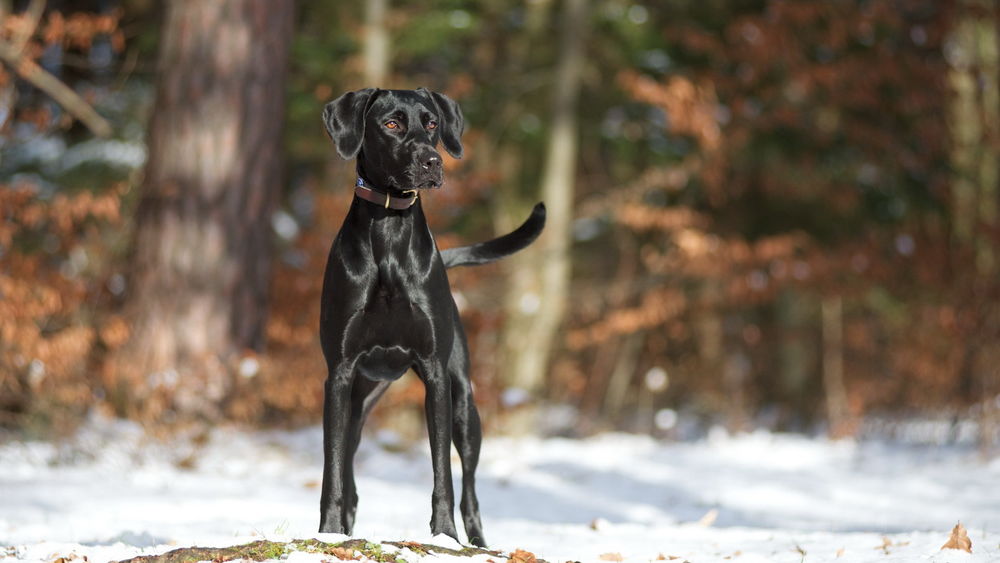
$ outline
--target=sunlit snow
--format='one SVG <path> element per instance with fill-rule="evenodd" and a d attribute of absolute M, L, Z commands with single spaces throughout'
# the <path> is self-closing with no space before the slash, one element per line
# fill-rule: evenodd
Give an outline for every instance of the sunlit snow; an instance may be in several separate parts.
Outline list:
<path fill-rule="evenodd" d="M 694 562 L 807 561 L 920 561 L 977 563 L 1000 560 L 1000 460 L 984 460 L 974 448 L 838 441 L 762 432 L 733 436 L 719 430 L 696 442 L 666 442 L 643 436 L 611 434 L 584 440 L 487 438 L 477 479 L 489 547 L 506 551 L 522 548 L 550 561 L 600 561 L 603 554 L 620 554 L 625 561 L 652 561 L 661 555 Z M 59 445 L 43 442 L 10 442 L 0 446 L 0 561 L 49 561 L 74 554 L 96 561 L 120 559 L 192 545 L 225 546 L 264 538 L 277 540 L 316 537 L 322 457 L 320 428 L 288 432 L 246 432 L 220 427 L 202 447 L 190 440 L 155 441 L 131 424 L 93 419 L 76 438 Z M 426 445 L 391 454 L 370 437 L 364 441 L 356 463 L 360 501 L 355 536 L 373 540 L 414 540 L 442 544 L 429 532 L 431 468 Z M 968 528 L 974 553 L 940 549 L 958 521 Z M 451 557 L 405 553 L 406 561 L 440 561 Z M 318 561 L 330 557 L 296 552 L 289 561 Z M 457 493 L 461 470 L 456 457 L 454 470 Z"/>

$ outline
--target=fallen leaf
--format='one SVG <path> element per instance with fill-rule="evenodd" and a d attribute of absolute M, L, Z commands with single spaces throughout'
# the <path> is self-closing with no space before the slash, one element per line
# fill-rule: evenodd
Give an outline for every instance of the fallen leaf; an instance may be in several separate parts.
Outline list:
<path fill-rule="evenodd" d="M 342 560 L 358 560 L 361 558 L 355 554 L 354 550 L 339 547 L 335 547 L 330 550 L 330 554 Z"/>
<path fill-rule="evenodd" d="M 657 556 L 656 560 L 660 561 L 668 559 L 661 553 Z"/>
<path fill-rule="evenodd" d="M 972 553 L 972 544 L 971 540 L 968 536 L 967 531 L 959 521 L 953 529 L 947 542 L 943 545 L 941 549 L 957 549 Z"/>
<path fill-rule="evenodd" d="M 510 556 L 507 563 L 537 563 L 537 559 L 533 553 L 520 549 L 516 549 Z"/>
<path fill-rule="evenodd" d="M 698 524 L 704 527 L 708 527 L 712 526 L 715 522 L 718 516 L 718 510 L 713 508 L 707 512 L 699 519 Z"/>
<path fill-rule="evenodd" d="M 875 547 L 874 549 L 881 549 L 885 554 L 889 555 L 889 549 L 892 545 L 891 540 L 887 536 L 883 536 L 881 545 Z"/>
<path fill-rule="evenodd" d="M 609 561 L 620 562 L 624 561 L 623 556 L 619 553 L 616 552 L 612 553 L 605 553 L 600 555 L 598 559 L 605 561 Z"/>

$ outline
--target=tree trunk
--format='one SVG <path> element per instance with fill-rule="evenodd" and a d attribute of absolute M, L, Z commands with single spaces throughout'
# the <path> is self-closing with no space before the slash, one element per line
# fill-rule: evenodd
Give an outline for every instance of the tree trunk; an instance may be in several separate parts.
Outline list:
<path fill-rule="evenodd" d="M 389 33 L 387 27 L 388 0 L 365 0 L 365 32 L 363 52 L 364 56 L 364 87 L 375 87 L 384 88 L 388 86 L 387 82 L 390 68 L 390 48 Z"/>
<path fill-rule="evenodd" d="M 577 100 L 581 84 L 584 58 L 584 36 L 587 24 L 588 0 L 565 0 L 562 19 L 564 25 L 555 76 L 550 129 L 542 178 L 542 196 L 547 208 L 547 225 L 539 240 L 527 250 L 524 259 L 531 266 L 519 270 L 519 279 L 513 280 L 512 288 L 520 295 L 511 301 L 518 305 L 508 309 L 503 341 L 505 379 L 508 385 L 523 389 L 536 396 L 544 384 L 546 370 L 566 306 L 569 284 L 573 193 L 577 156 Z M 510 429 L 515 432 L 532 425 L 530 412 L 521 422 L 511 424 Z"/>
<path fill-rule="evenodd" d="M 776 305 L 776 313 L 780 336 L 777 352 L 777 371 L 778 379 L 773 385 L 765 386 L 765 403 L 772 402 L 779 405 L 790 405 L 790 410 L 782 412 L 779 429 L 783 430 L 800 431 L 813 422 L 814 409 L 812 390 L 820 362 L 813 338 L 815 323 L 812 317 L 817 305 L 807 294 L 790 288 L 780 296 Z"/>
<path fill-rule="evenodd" d="M 979 273 L 988 273 L 996 267 L 997 259 L 993 242 L 986 233 L 998 221 L 997 184 L 1000 179 L 1000 166 L 998 160 L 997 138 L 1000 134 L 1000 90 L 998 86 L 999 58 L 995 6 L 982 0 L 965 0 L 961 5 L 967 10 L 959 19 L 951 38 L 953 44 L 950 77 L 952 95 L 950 120 L 952 149 L 951 160 L 955 173 L 952 183 L 954 233 L 960 245 L 970 245 L 975 257 L 975 270 Z"/>
<path fill-rule="evenodd" d="M 603 418 L 619 427 L 623 422 L 628 391 L 630 386 L 636 378 L 636 371 L 646 336 L 644 330 L 621 337 L 621 345 L 618 347 L 616 361 L 608 379 L 603 407 Z M 638 385 L 640 395 L 647 392 L 643 381 Z M 651 392 L 648 397 L 652 398 Z"/>
<path fill-rule="evenodd" d="M 1000 391 L 1000 370 L 996 367 L 1000 352 L 997 342 L 1000 330 L 1000 309 L 994 305 L 998 290 L 996 281 L 1000 262 L 997 255 L 997 234 L 1000 230 L 1000 207 L 998 184 L 1000 180 L 1000 44 L 997 7 L 994 2 L 985 0 L 965 0 L 959 3 L 959 16 L 950 37 L 951 49 L 949 78 L 952 89 L 950 112 L 952 178 L 952 227 L 955 246 L 960 256 L 971 256 L 973 263 L 956 273 L 960 283 L 954 284 L 960 293 L 955 299 L 970 310 L 972 322 L 967 323 L 964 338 L 967 358 L 964 387 L 977 391 L 979 404 L 980 443 L 985 452 L 991 449 L 1000 424 L 1000 415 L 995 399 Z"/>
<path fill-rule="evenodd" d="M 179 418 L 219 416 L 219 403 L 231 389 L 233 362 L 243 350 L 259 350 L 264 346 L 270 272 L 270 217 L 282 185 L 285 78 L 293 18 L 292 0 L 178 0 L 166 3 L 158 66 L 159 77 L 148 136 L 149 158 L 135 221 L 132 265 L 126 309 L 133 332 L 115 367 L 129 388 L 122 389 L 133 415 L 150 416 L 171 411 Z"/>
<path fill-rule="evenodd" d="M 848 399 L 844 377 L 843 316 L 843 300 L 841 296 L 828 296 L 823 298 L 821 305 L 823 351 L 822 360 L 823 381 L 827 415 L 830 436 L 836 438 L 844 437 L 852 434 L 853 430 L 850 418 Z"/>

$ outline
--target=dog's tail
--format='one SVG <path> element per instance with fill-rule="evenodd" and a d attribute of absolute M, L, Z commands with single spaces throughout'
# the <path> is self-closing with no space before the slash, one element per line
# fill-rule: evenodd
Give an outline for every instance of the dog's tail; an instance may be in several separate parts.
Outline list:
<path fill-rule="evenodd" d="M 498 238 L 468 246 L 453 248 L 440 251 L 446 268 L 468 265 L 477 265 L 489 263 L 510 255 L 526 247 L 536 239 L 544 228 L 546 213 L 544 203 L 539 203 L 534 206 L 531 214 L 525 222 L 515 230 Z"/>

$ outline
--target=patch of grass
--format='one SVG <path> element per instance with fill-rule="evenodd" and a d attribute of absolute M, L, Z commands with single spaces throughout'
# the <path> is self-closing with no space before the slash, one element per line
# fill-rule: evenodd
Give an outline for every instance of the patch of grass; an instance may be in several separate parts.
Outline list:
<path fill-rule="evenodd" d="M 222 562 L 237 559 L 246 559 L 256 561 L 264 561 L 270 559 L 280 559 L 288 550 L 289 544 L 282 542 L 274 542 L 266 540 L 262 540 L 236 546 L 220 548 L 211 548 L 193 547 L 176 549 L 160 555 L 142 556 L 127 560 L 120 563 L 191 563 L 204 560 Z"/>
<path fill-rule="evenodd" d="M 424 548 L 426 544 L 421 544 L 417 542 L 411 542 L 403 541 L 401 542 L 390 542 L 391 544 L 401 548 L 406 548 L 421 556 L 427 555 L 429 552 Z"/>
<path fill-rule="evenodd" d="M 314 539 L 307 539 L 305 540 L 293 540 L 290 544 L 294 546 L 296 550 L 308 552 L 312 553 L 319 552 L 325 553 L 324 548 L 336 544 L 330 544 Z"/>
<path fill-rule="evenodd" d="M 366 542 L 363 549 L 361 551 L 365 556 L 379 563 L 399 563 L 399 561 L 395 554 L 385 553 L 382 548 L 381 544 Z"/>
<path fill-rule="evenodd" d="M 246 548 L 242 555 L 243 558 L 259 561 L 270 559 L 279 559 L 288 551 L 288 544 L 263 540 L 242 546 Z"/>

